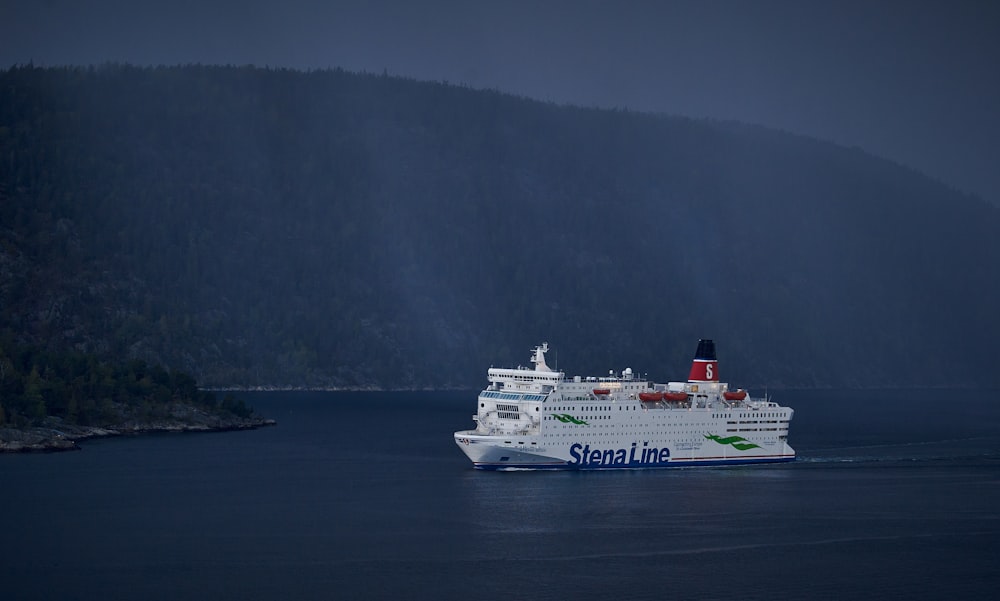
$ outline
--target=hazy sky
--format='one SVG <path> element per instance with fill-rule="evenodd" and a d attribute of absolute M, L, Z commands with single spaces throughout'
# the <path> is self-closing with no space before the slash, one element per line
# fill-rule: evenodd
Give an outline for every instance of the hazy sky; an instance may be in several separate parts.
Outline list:
<path fill-rule="evenodd" d="M 371 2 L 288 0 L 274 2 L 191 0 L 0 0 L 0 67 L 33 61 L 37 65 L 89 64 L 115 61 L 139 64 L 249 64 L 303 68 L 338 67 L 492 88 L 546 100 L 752 122 L 860 147 L 912 167 L 956 187 L 1000 204 L 1000 1 L 964 2 L 810 1 L 806 0 L 665 2 L 410 0 Z"/>

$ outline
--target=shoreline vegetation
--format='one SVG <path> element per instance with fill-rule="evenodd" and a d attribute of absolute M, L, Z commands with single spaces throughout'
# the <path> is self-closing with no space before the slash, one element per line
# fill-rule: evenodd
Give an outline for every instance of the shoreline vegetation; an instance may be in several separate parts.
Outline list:
<path fill-rule="evenodd" d="M 99 360 L 95 355 L 72 351 L 50 351 L 31 346 L 19 345 L 8 339 L 0 341 L 0 452 L 58 451 L 79 449 L 77 442 L 91 438 L 161 432 L 226 431 L 250 429 L 276 424 L 275 420 L 264 418 L 230 392 L 219 399 L 213 391 L 199 389 L 193 377 L 181 371 L 171 371 L 138 359 L 116 364 Z"/>
<path fill-rule="evenodd" d="M 58 418 L 50 418 L 38 426 L 29 426 L 20 428 L 0 427 L 0 453 L 49 452 L 71 450 L 80 450 L 79 442 L 90 439 L 156 433 L 203 432 L 217 432 L 252 429 L 276 424 L 275 420 L 255 415 L 245 418 L 234 416 L 213 415 L 191 406 L 177 405 L 172 412 L 172 417 L 146 421 L 127 420 L 119 424 L 104 426 L 84 426 L 65 423 Z"/>

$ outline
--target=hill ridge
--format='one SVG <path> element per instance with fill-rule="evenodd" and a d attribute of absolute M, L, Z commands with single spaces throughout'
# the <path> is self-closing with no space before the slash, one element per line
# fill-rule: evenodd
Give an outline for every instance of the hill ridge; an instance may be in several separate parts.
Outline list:
<path fill-rule="evenodd" d="M 138 358 L 191 372 L 206 386 L 457 387 L 478 385 L 489 364 L 525 362 L 529 347 L 544 338 L 561 351 L 562 363 L 585 374 L 632 366 L 664 379 L 680 375 L 698 337 L 716 338 L 730 380 L 749 386 L 997 385 L 1000 372 L 991 343 L 998 335 L 998 209 L 898 164 L 831 143 L 761 128 L 619 110 L 567 106 L 448 84 L 334 70 L 304 72 L 243 67 L 140 67 L 108 65 L 98 68 L 11 68 L 0 76 L 0 326 L 24 343 L 67 346 L 112 357 Z"/>

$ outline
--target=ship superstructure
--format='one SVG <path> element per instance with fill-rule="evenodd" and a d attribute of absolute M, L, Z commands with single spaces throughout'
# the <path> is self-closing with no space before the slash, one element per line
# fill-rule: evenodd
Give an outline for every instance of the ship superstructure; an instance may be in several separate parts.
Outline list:
<path fill-rule="evenodd" d="M 566 377 L 563 372 L 551 369 L 546 363 L 547 343 L 534 348 L 531 360 L 533 367 L 489 368 L 487 386 L 478 396 L 475 429 L 454 433 L 455 441 L 478 469 L 497 470 L 532 469 L 630 469 L 726 465 L 794 461 L 795 453 L 786 440 L 794 411 L 764 398 L 751 398 L 744 389 L 732 390 L 720 380 L 714 341 L 700 339 L 687 382 L 657 383 L 636 377 L 630 368 L 604 377 Z"/>

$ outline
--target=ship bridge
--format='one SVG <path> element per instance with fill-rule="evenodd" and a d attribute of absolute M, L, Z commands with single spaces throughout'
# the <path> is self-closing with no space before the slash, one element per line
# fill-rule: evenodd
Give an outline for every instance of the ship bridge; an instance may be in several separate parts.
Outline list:
<path fill-rule="evenodd" d="M 546 342 L 534 349 L 531 361 L 535 367 L 531 369 L 523 367 L 513 368 L 489 368 L 488 373 L 488 380 L 490 384 L 487 390 L 498 391 L 502 390 L 513 391 L 533 392 L 544 394 L 552 391 L 565 377 L 564 372 L 552 370 L 545 362 L 545 353 L 549 350 Z"/>

